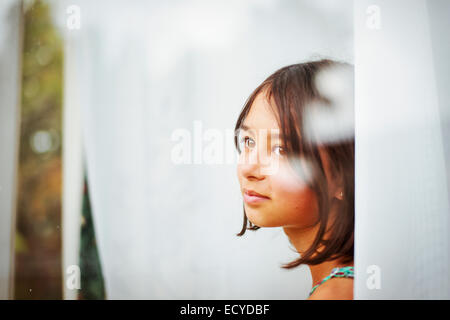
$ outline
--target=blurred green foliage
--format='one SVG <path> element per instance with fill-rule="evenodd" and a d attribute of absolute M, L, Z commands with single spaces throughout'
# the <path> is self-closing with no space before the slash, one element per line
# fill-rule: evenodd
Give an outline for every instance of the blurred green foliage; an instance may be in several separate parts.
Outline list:
<path fill-rule="evenodd" d="M 15 266 L 15 299 L 62 299 L 61 245 L 61 193 L 62 187 L 61 146 L 63 62 L 62 40 L 51 21 L 49 5 L 42 1 L 35 1 L 24 10 L 22 66 L 21 117 L 18 186 L 16 253 Z"/>
<path fill-rule="evenodd" d="M 105 299 L 106 294 L 105 292 L 103 276 L 96 242 L 94 223 L 92 215 L 92 208 L 89 196 L 87 179 L 85 176 L 84 183 L 82 211 L 82 225 L 81 232 L 80 255 L 81 285 L 81 289 L 79 293 L 79 299 L 92 300 Z"/>

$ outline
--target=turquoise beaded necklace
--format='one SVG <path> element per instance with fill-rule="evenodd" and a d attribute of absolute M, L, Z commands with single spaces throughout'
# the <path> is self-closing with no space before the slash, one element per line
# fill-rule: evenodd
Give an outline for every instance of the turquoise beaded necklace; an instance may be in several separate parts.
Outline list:
<path fill-rule="evenodd" d="M 312 288 L 310 293 L 309 295 L 310 297 L 317 288 L 319 286 L 325 282 L 326 281 L 332 278 L 354 278 L 354 267 L 352 266 L 345 266 L 347 267 L 336 268 L 332 269 L 331 273 Z"/>

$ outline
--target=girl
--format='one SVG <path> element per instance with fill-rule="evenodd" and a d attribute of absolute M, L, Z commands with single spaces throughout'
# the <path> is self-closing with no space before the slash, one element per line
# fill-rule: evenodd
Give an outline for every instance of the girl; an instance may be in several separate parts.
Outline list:
<path fill-rule="evenodd" d="M 353 299 L 354 173 L 354 143 L 353 126 L 340 127 L 338 101 L 318 91 L 317 77 L 332 68 L 351 69 L 350 65 L 325 59 L 319 61 L 290 65 L 279 70 L 270 76 L 251 94 L 239 116 L 235 129 L 235 143 L 239 153 L 239 161 L 237 172 L 244 203 L 244 225 L 238 236 L 242 236 L 247 229 L 256 230 L 262 227 L 282 227 L 290 242 L 300 255 L 298 259 L 282 266 L 287 269 L 304 264 L 309 265 L 314 285 L 310 292 L 309 299 Z M 342 85 L 346 79 L 339 79 L 334 85 L 328 86 L 329 92 Z M 353 106 L 346 105 L 348 119 L 353 120 Z M 329 82 L 322 82 L 320 86 L 326 88 Z M 335 72 L 330 78 L 336 79 Z M 343 96 L 338 92 L 334 97 Z"/>

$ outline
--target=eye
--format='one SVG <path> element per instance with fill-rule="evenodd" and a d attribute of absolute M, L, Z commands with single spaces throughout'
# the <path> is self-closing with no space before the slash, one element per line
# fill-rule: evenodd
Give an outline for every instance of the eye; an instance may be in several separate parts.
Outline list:
<path fill-rule="evenodd" d="M 247 136 L 245 136 L 240 139 L 239 143 L 241 147 L 240 146 L 241 151 L 243 149 L 242 147 L 251 149 L 252 148 L 255 146 L 255 141 L 251 138 Z"/>
<path fill-rule="evenodd" d="M 255 144 L 255 141 L 249 137 L 247 136 L 245 136 L 244 139 L 244 143 L 245 147 L 249 148 L 253 148 Z"/>
<path fill-rule="evenodd" d="M 272 149 L 275 154 L 280 155 L 280 156 L 285 154 L 285 152 L 283 148 L 284 147 L 278 146 L 274 146 L 273 149 Z"/>

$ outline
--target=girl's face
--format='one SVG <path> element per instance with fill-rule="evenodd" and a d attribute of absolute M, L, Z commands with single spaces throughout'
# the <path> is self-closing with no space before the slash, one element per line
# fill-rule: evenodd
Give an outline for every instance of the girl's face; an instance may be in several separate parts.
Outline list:
<path fill-rule="evenodd" d="M 306 183 L 308 176 L 308 167 L 306 162 L 299 160 L 305 174 L 301 175 L 293 169 L 289 163 L 283 148 L 282 140 L 279 135 L 280 131 L 276 116 L 273 112 L 271 106 L 264 93 L 260 93 L 255 99 L 247 116 L 244 120 L 238 136 L 238 140 L 241 152 L 237 169 L 237 173 L 244 202 L 245 211 L 248 219 L 254 224 L 261 227 L 287 227 L 306 228 L 312 226 L 317 222 L 318 216 L 317 200 L 315 194 Z"/>

